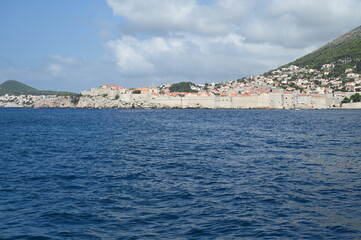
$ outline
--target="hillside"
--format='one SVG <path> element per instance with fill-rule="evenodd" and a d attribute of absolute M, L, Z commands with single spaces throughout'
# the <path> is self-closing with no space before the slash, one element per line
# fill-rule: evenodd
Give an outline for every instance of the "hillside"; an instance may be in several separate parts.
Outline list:
<path fill-rule="evenodd" d="M 331 42 L 316 50 L 286 65 L 296 65 L 302 67 L 306 67 L 311 68 L 320 69 L 323 64 L 325 64 L 339 61 L 340 60 L 349 59 L 354 62 L 361 59 L 361 26 L 360 26 L 337 38 Z"/>
<path fill-rule="evenodd" d="M 0 85 L 0 95 L 6 95 L 4 94 L 15 95 L 22 95 L 20 94 L 29 95 L 76 95 L 76 93 L 46 90 L 39 90 L 17 81 L 13 80 L 8 80 L 1 84 Z"/>
<path fill-rule="evenodd" d="M 11 94 L 16 95 L 23 93 L 29 94 L 33 94 L 39 91 L 39 90 L 36 89 L 20 82 L 13 80 L 8 80 L 0 85 L 0 89 L 1 93 L 7 94 Z"/>

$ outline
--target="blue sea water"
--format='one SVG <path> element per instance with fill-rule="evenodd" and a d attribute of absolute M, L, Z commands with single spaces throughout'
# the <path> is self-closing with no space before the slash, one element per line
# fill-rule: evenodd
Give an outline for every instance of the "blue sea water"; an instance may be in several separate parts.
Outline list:
<path fill-rule="evenodd" d="M 361 111 L 354 110 L 135 110 L 38 109 L 0 109 L 0 239 L 343 239 L 361 239 Z"/>

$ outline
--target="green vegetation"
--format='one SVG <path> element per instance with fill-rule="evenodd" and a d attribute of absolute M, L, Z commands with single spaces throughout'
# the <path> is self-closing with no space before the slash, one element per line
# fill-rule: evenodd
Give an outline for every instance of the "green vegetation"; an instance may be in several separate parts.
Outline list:
<path fill-rule="evenodd" d="M 355 94 L 350 97 L 350 100 L 353 102 L 361 102 L 361 95 L 358 93 Z"/>
<path fill-rule="evenodd" d="M 345 75 L 345 70 L 349 68 L 352 68 L 353 66 L 353 64 L 349 64 L 350 63 L 346 64 L 337 64 L 332 70 L 328 76 L 331 77 L 338 77 L 344 75 Z"/>
<path fill-rule="evenodd" d="M 51 95 L 72 96 L 77 96 L 80 95 L 75 93 L 69 92 L 54 91 L 46 90 L 39 90 L 17 81 L 13 80 L 8 80 L 1 84 L 0 85 L 0 95 L 6 95 L 4 94 L 15 95 Z"/>
<path fill-rule="evenodd" d="M 132 94 L 141 94 L 141 90 L 136 89 L 132 91 Z"/>
<path fill-rule="evenodd" d="M 342 103 L 358 102 L 361 102 L 361 95 L 358 93 L 355 94 L 351 96 L 350 97 L 350 98 L 345 97 L 341 102 Z"/>
<path fill-rule="evenodd" d="M 214 89 L 218 90 L 223 86 L 219 83 L 216 83 L 214 87 Z"/>
<path fill-rule="evenodd" d="M 240 83 L 245 83 L 246 82 L 246 78 L 244 77 L 240 79 L 235 80 Z"/>
<path fill-rule="evenodd" d="M 346 97 L 340 102 L 343 103 L 349 103 L 350 101 L 350 99 Z"/>
<path fill-rule="evenodd" d="M 298 86 L 293 82 L 292 81 L 289 85 L 289 87 L 292 87 L 296 89 L 296 90 L 300 90 L 302 93 L 303 90 L 304 89 Z"/>
<path fill-rule="evenodd" d="M 20 82 L 13 80 L 9 80 L 7 81 L 6 81 L 0 85 L 0 89 L 12 91 L 25 92 L 34 92 L 38 91 L 38 90 Z"/>
<path fill-rule="evenodd" d="M 356 72 L 361 74 L 361 61 L 358 61 L 356 64 L 355 72 L 356 70 Z"/>
<path fill-rule="evenodd" d="M 203 89 L 201 90 L 207 90 L 209 85 L 209 83 L 205 83 Z"/>
<path fill-rule="evenodd" d="M 172 92 L 199 92 L 197 91 L 192 89 L 191 87 L 196 85 L 195 84 L 191 82 L 178 82 L 180 83 L 172 84 L 169 89 L 171 93 Z"/>
<path fill-rule="evenodd" d="M 117 94 L 114 99 L 117 100 L 119 99 L 119 94 Z"/>
<path fill-rule="evenodd" d="M 305 67 L 320 69 L 323 64 L 335 62 L 339 60 L 348 59 L 361 59 L 361 37 L 358 37 L 352 40 L 346 41 L 339 44 L 329 44 L 303 57 L 296 60 L 287 65 L 295 65 Z"/>

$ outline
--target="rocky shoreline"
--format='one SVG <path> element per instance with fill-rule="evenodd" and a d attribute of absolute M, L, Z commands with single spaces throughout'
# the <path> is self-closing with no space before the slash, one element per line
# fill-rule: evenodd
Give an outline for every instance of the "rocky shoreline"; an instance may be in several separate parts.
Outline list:
<path fill-rule="evenodd" d="M 0 99 L 0 108 L 69 108 L 92 109 L 283 109 L 285 108 L 262 107 L 207 107 L 195 104 L 193 105 L 182 106 L 168 105 L 164 103 L 160 103 L 148 101 L 127 101 L 119 99 L 114 99 L 101 96 L 57 96 L 49 97 L 41 96 L 43 97 L 35 96 L 8 96 L 7 100 Z M 347 103 L 336 107 L 328 108 L 329 109 L 361 109 L 361 103 Z M 298 107 L 290 107 L 286 109 L 298 109 Z M 312 108 L 302 108 L 305 109 L 314 109 Z"/>
<path fill-rule="evenodd" d="M 137 102 L 139 101 L 130 102 L 119 100 L 110 99 L 103 97 L 99 96 L 95 97 L 83 96 L 79 97 L 67 96 L 58 96 L 56 97 L 38 99 L 34 101 L 30 100 L 25 101 L 20 98 L 16 98 L 6 101 L 0 100 L 0 108 L 78 108 L 101 109 L 151 109 L 172 108 L 170 107 L 155 103 Z"/>

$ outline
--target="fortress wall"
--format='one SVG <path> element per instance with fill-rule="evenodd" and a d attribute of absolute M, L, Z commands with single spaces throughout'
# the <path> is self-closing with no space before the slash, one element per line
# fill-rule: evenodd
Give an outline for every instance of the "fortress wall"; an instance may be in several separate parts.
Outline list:
<path fill-rule="evenodd" d="M 271 93 L 273 94 L 269 94 L 269 106 L 270 108 L 279 109 L 283 108 L 283 100 L 282 93 Z"/>
<path fill-rule="evenodd" d="M 343 97 L 337 96 L 332 94 L 328 94 L 327 97 L 327 102 L 328 106 L 332 108 L 336 107 L 337 108 L 341 107 L 341 102 L 343 99 Z"/>
<path fill-rule="evenodd" d="M 233 108 L 234 106 L 234 98 L 230 96 L 219 96 L 215 97 L 215 107 L 220 108 Z"/>
<path fill-rule="evenodd" d="M 324 94 L 314 95 L 306 95 L 302 94 L 300 95 L 296 95 L 297 100 L 296 103 L 296 108 L 307 109 L 317 109 L 332 108 L 336 108 L 340 107 L 340 105 L 341 99 L 335 97 L 331 94 L 323 95 Z"/>
<path fill-rule="evenodd" d="M 93 88 L 88 91 L 83 91 L 82 90 L 81 95 L 86 96 L 98 96 L 107 95 L 107 98 L 114 99 L 116 95 L 119 95 L 119 97 L 125 95 L 129 95 L 125 93 L 125 90 L 114 90 L 106 88 Z"/>
<path fill-rule="evenodd" d="M 263 95 L 255 96 L 236 96 L 232 97 L 233 99 L 233 108 L 270 108 L 270 94 L 261 94 Z"/>
<path fill-rule="evenodd" d="M 132 94 L 128 94 L 130 93 L 126 94 L 123 94 L 119 95 L 119 100 L 129 102 L 133 101 L 132 100 Z"/>
<path fill-rule="evenodd" d="M 180 97 L 175 97 L 161 96 L 159 97 L 152 97 L 150 100 L 150 102 L 154 103 L 159 104 L 165 107 L 177 108 L 181 108 L 182 106 L 182 98 Z"/>
<path fill-rule="evenodd" d="M 296 108 L 297 102 L 297 100 L 294 94 L 291 94 L 287 93 L 282 95 L 283 108 L 289 109 L 293 109 Z"/>
<path fill-rule="evenodd" d="M 342 104 L 342 107 L 340 108 L 345 109 L 361 109 L 361 102 L 358 102 L 354 103 L 346 103 Z"/>
<path fill-rule="evenodd" d="M 264 94 L 256 96 L 220 96 L 198 97 L 179 97 L 159 96 L 153 97 L 148 101 L 158 103 L 165 106 L 180 108 L 227 108 L 225 109 L 236 108 L 244 109 L 251 108 L 271 108 L 280 109 L 285 108 L 289 109 L 300 108 L 304 109 L 309 108 L 315 108 L 313 109 L 332 107 L 331 102 L 333 102 L 333 98 L 328 96 L 316 95 L 315 96 L 309 95 L 287 94 L 277 93 L 272 94 Z"/>
<path fill-rule="evenodd" d="M 182 108 L 214 108 L 215 97 L 213 96 L 209 96 L 207 97 L 183 97 L 182 100 Z"/>
<path fill-rule="evenodd" d="M 310 108 L 311 104 L 311 100 L 310 96 L 306 95 L 299 95 L 297 98 L 296 108 L 305 109 L 306 109 Z"/>
<path fill-rule="evenodd" d="M 322 94 L 315 95 L 307 94 L 283 93 L 278 93 L 264 94 L 253 96 L 192 96 L 176 97 L 164 95 L 159 96 L 153 95 L 149 92 L 142 92 L 141 94 L 123 93 L 117 90 L 105 89 L 101 89 L 97 88 L 82 92 L 83 95 L 94 96 L 102 96 L 103 94 L 107 94 L 106 99 L 114 99 L 116 95 L 119 95 L 119 100 L 131 103 L 153 103 L 161 105 L 162 107 L 177 108 L 223 108 L 228 109 L 237 108 L 241 109 L 256 108 L 292 109 L 296 108 L 305 109 L 336 108 L 340 107 L 342 98 L 337 95 L 329 94 L 326 95 Z M 357 106 L 349 106 L 345 105 L 341 108 L 357 108 Z"/>
<path fill-rule="evenodd" d="M 150 94 L 146 92 L 147 93 L 135 94 L 126 94 L 129 95 L 130 101 L 142 102 L 146 102 L 149 103 L 151 96 Z"/>
<path fill-rule="evenodd" d="M 310 96 L 310 103 L 308 107 L 308 108 L 313 109 L 319 109 L 326 108 L 328 107 L 326 103 L 326 97 L 321 95 L 314 95 Z"/>
<path fill-rule="evenodd" d="M 325 97 L 325 104 L 326 106 L 324 107 L 328 108 L 332 108 L 334 104 L 332 103 L 335 102 L 331 100 L 333 100 L 332 94 L 328 94 L 324 95 Z"/>
<path fill-rule="evenodd" d="M 258 103 L 258 107 L 261 108 L 270 108 L 270 98 L 271 94 L 261 94 L 258 99 L 259 100 Z"/>
<path fill-rule="evenodd" d="M 234 108 L 258 108 L 258 96 L 237 96 L 233 97 L 233 104 Z"/>

